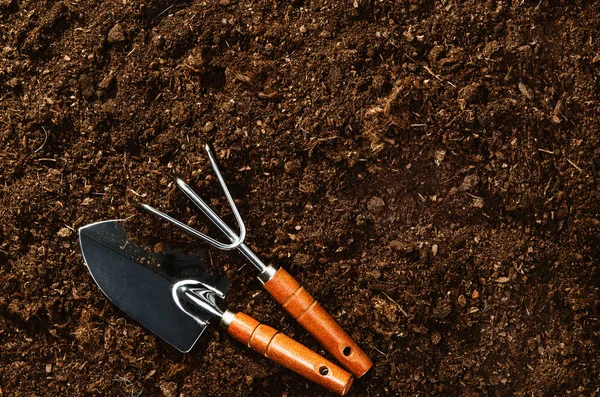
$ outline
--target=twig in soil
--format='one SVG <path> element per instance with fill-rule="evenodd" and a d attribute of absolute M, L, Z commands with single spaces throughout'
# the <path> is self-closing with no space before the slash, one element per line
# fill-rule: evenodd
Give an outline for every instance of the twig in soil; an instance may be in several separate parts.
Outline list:
<path fill-rule="evenodd" d="M 130 386 L 134 383 L 133 382 L 126 378 L 122 377 L 118 375 L 116 377 L 115 375 L 115 380 L 119 382 L 121 382 L 128 386 Z"/>
<path fill-rule="evenodd" d="M 425 70 L 430 73 L 433 77 L 437 79 L 438 81 L 443 82 L 443 81 L 440 76 L 434 73 L 427 65 L 424 64 L 422 65 Z"/>
<path fill-rule="evenodd" d="M 582 172 L 582 169 L 579 167 L 574 163 L 571 160 L 567 159 L 566 159 L 569 163 L 579 171 Z"/>
<path fill-rule="evenodd" d="M 542 148 L 538 149 L 538 151 L 543 152 L 549 154 L 554 154 L 554 151 L 547 150 L 545 149 L 540 149 Z"/>
<path fill-rule="evenodd" d="M 186 24 L 187 27 L 193 20 L 197 15 L 197 13 L 193 13 L 195 14 L 190 18 Z"/>
<path fill-rule="evenodd" d="M 339 138 L 338 136 L 332 136 L 330 137 L 322 138 L 314 139 L 316 138 L 311 138 L 305 150 L 308 150 L 309 157 L 311 157 L 314 150 L 318 145 L 321 142 L 332 140 Z"/>
<path fill-rule="evenodd" d="M 127 53 L 125 58 L 127 58 L 133 53 L 136 51 L 137 47 L 134 45 L 133 49 L 129 52 Z"/>
<path fill-rule="evenodd" d="M 152 23 L 153 22 L 163 15 L 163 14 L 167 12 L 177 4 L 174 3 L 161 12 L 155 17 L 152 19 Z"/>
<path fill-rule="evenodd" d="M 370 345 L 371 349 L 372 348 L 381 354 L 385 356 L 387 356 L 387 354 L 378 349 L 374 346 Z"/>
<path fill-rule="evenodd" d="M 457 88 L 455 84 L 454 84 L 449 81 L 443 79 L 438 75 L 433 72 L 427 65 L 423 64 L 422 63 L 423 68 L 435 78 L 439 81 L 441 82 L 445 82 L 452 86 L 453 88 Z"/>
<path fill-rule="evenodd" d="M 47 141 L 48 137 L 48 134 L 46 130 L 42 125 L 41 127 L 45 134 L 45 138 L 42 144 L 39 148 L 34 151 L 34 153 L 36 153 L 42 149 L 45 145 Z"/>
<path fill-rule="evenodd" d="M 401 306 L 401 305 L 384 292 L 382 290 L 382 294 L 396 305 L 404 316 L 407 317 L 409 317 L 409 315 Z"/>
<path fill-rule="evenodd" d="M 465 192 L 467 195 L 473 198 L 483 200 L 483 198 L 469 193 L 467 192 Z"/>
<path fill-rule="evenodd" d="M 548 182 L 544 190 L 544 196 L 546 196 L 548 189 L 550 186 L 552 182 L 553 178 L 554 177 L 551 177 Z M 547 201 L 548 203 L 552 198 Z"/>

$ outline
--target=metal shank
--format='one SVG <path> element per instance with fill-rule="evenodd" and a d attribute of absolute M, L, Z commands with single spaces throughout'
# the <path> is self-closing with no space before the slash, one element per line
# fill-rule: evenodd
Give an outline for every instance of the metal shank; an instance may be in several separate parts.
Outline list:
<path fill-rule="evenodd" d="M 172 290 L 173 299 L 179 308 L 184 312 L 193 318 L 199 323 L 204 325 L 209 324 L 219 324 L 223 316 L 223 311 L 216 302 L 216 298 L 224 299 L 224 295 L 218 290 L 204 283 L 194 280 L 182 280 L 173 285 Z"/>

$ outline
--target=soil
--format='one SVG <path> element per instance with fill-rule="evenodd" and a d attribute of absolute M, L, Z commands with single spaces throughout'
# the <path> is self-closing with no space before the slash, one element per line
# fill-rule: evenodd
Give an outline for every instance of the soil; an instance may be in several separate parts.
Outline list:
<path fill-rule="evenodd" d="M 222 212 L 227 209 L 202 147 L 212 140 L 223 172 L 248 227 L 247 241 L 262 259 L 283 265 L 305 286 L 373 358 L 374 367 L 353 385 L 350 396 L 479 395 L 507 396 L 598 395 L 600 366 L 600 116 L 600 5 L 593 1 L 468 1 L 310 0 L 131 1 L 60 1 L 0 0 L 0 396 L 158 395 L 171 396 L 322 396 L 326 391 L 253 352 L 213 327 L 190 354 L 179 353 L 114 307 L 92 281 L 79 251 L 77 229 L 91 222 L 126 217 L 134 239 L 158 250 L 168 247 L 194 252 L 202 246 L 193 238 L 139 210 L 138 203 L 149 203 L 201 229 L 205 221 L 173 184 L 171 175 L 180 175 Z M 328 356 L 267 294 L 242 256 L 208 249 L 208 264 L 231 280 L 228 307 L 246 312 Z"/>

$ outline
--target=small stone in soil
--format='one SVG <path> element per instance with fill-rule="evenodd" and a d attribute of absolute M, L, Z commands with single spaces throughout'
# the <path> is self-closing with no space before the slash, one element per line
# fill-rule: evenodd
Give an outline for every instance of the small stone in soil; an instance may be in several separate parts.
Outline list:
<path fill-rule="evenodd" d="M 211 122 L 207 122 L 202 128 L 202 132 L 204 133 L 208 133 L 214 130 L 214 124 Z"/>
<path fill-rule="evenodd" d="M 65 238 L 71 236 L 72 232 L 72 230 L 66 227 L 64 227 L 59 230 L 57 234 L 60 237 Z"/>
<path fill-rule="evenodd" d="M 380 198 L 376 196 L 370 198 L 367 203 L 367 209 L 371 212 L 377 214 L 381 212 L 384 208 L 385 206 L 385 202 Z"/>
<path fill-rule="evenodd" d="M 156 244 L 153 249 L 155 253 L 160 253 L 164 252 L 164 246 L 162 242 L 160 242 Z"/>
<path fill-rule="evenodd" d="M 221 106 L 221 110 L 226 113 L 229 113 L 233 111 L 235 107 L 235 103 L 232 99 L 231 101 L 227 101 L 222 103 Z"/>
<path fill-rule="evenodd" d="M 109 43 L 117 43 L 124 42 L 126 39 L 125 33 L 121 24 L 117 24 L 109 31 L 107 39 Z"/>
<path fill-rule="evenodd" d="M 452 304 L 448 301 L 444 300 L 440 300 L 437 304 L 433 310 L 433 315 L 438 318 L 444 318 L 448 316 L 452 311 Z"/>
<path fill-rule="evenodd" d="M 479 177 L 475 174 L 471 174 L 473 175 L 468 175 L 465 177 L 461 186 L 461 190 L 466 191 L 470 190 L 477 186 L 479 183 Z"/>
<path fill-rule="evenodd" d="M 483 208 L 485 204 L 483 199 L 479 198 L 475 198 L 473 202 L 473 207 L 478 208 Z"/>
<path fill-rule="evenodd" d="M 109 74 L 98 84 L 98 88 L 104 91 L 106 91 L 113 83 L 115 79 L 113 75 L 112 74 Z"/>
<path fill-rule="evenodd" d="M 442 149 L 438 149 L 440 150 L 436 150 L 435 153 L 434 160 L 435 164 L 439 166 L 444 160 L 446 156 L 446 150 Z"/>
<path fill-rule="evenodd" d="M 484 86 L 480 83 L 476 82 L 476 83 L 471 84 L 461 90 L 460 97 L 462 99 L 468 104 L 477 103 L 482 96 L 485 90 Z"/>
<path fill-rule="evenodd" d="M 388 245 L 392 250 L 403 253 L 408 254 L 412 253 L 414 251 L 414 247 L 412 245 L 408 244 L 402 242 L 397 240 L 393 240 Z"/>
<path fill-rule="evenodd" d="M 292 175 L 296 175 L 301 169 L 301 162 L 298 160 L 293 160 L 286 162 L 284 165 L 284 170 L 286 174 Z"/>
<path fill-rule="evenodd" d="M 176 397 L 177 395 L 177 383 L 173 382 L 161 382 L 159 385 L 161 391 L 163 396 L 166 397 Z"/>
<path fill-rule="evenodd" d="M 519 81 L 518 86 L 519 90 L 523 96 L 524 96 L 528 99 L 533 99 L 534 95 L 533 91 L 526 85 L 524 83 L 520 82 Z"/>

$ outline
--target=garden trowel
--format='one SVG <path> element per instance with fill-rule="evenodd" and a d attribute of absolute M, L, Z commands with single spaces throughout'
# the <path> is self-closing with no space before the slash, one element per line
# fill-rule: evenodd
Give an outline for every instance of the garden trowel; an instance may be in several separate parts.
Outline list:
<path fill-rule="evenodd" d="M 218 325 L 236 339 L 261 354 L 314 382 L 343 396 L 349 389 L 353 380 L 352 375 L 328 360 L 287 336 L 243 313 L 237 313 L 221 308 L 228 288 L 228 282 L 217 275 L 210 274 L 203 268 L 201 256 L 186 256 L 180 253 L 157 254 L 143 249 L 130 241 L 120 221 L 111 220 L 88 225 L 79 229 L 80 243 L 84 259 L 93 278 L 103 292 L 113 303 L 155 334 L 182 352 L 189 352 L 209 324 Z"/>

